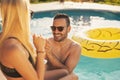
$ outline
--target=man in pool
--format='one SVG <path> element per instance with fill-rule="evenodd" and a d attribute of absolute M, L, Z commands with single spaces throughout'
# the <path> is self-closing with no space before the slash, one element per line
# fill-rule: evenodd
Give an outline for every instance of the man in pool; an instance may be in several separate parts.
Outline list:
<path fill-rule="evenodd" d="M 68 38 L 68 34 L 70 31 L 71 30 L 70 21 L 69 17 L 65 14 L 58 14 L 54 17 L 53 24 L 51 27 L 52 33 L 53 33 L 53 37 L 52 37 L 48 39 L 47 38 L 47 43 L 45 48 L 46 52 L 46 58 L 48 61 L 46 65 L 46 67 L 45 80 L 78 80 L 77 74 L 76 76 L 73 72 L 73 71 L 77 64 L 78 64 L 81 52 L 81 48 L 80 48 L 79 44 L 72 40 Z M 38 46 L 40 45 L 35 44 Z"/>
<path fill-rule="evenodd" d="M 46 58 L 48 61 L 47 66 L 46 64 L 46 69 L 45 80 L 78 80 L 78 78 L 73 72 L 74 68 L 75 68 L 79 61 L 81 52 L 81 48 L 80 48 L 79 44 L 72 40 L 68 38 L 68 33 L 70 32 L 71 28 L 70 24 L 70 20 L 68 16 L 69 15 L 63 14 L 58 14 L 54 17 L 53 24 L 50 28 L 51 28 L 53 34 L 53 38 L 49 38 L 47 41 L 46 47 L 46 51 L 47 55 Z"/>

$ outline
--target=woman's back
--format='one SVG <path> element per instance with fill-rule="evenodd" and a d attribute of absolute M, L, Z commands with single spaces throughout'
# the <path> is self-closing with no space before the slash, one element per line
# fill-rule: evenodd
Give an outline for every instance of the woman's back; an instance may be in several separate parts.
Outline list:
<path fill-rule="evenodd" d="M 28 59 L 31 63 L 31 66 L 32 64 L 34 68 L 34 65 L 33 60 L 30 54 L 24 46 L 24 45 L 21 44 L 17 39 L 11 38 L 6 40 L 5 40 L 2 47 L 1 48 L 1 55 L 0 53 L 1 57 L 1 61 L 0 64 L 2 72 L 5 74 L 7 79 L 10 80 L 23 80 L 21 77 L 21 76 L 14 67 L 14 65 L 19 66 L 21 65 L 21 67 L 25 65 L 22 65 L 22 63 L 18 65 L 15 64 L 18 64 L 20 62 L 24 62 L 24 59 Z M 20 58 L 22 59 L 19 59 Z"/>

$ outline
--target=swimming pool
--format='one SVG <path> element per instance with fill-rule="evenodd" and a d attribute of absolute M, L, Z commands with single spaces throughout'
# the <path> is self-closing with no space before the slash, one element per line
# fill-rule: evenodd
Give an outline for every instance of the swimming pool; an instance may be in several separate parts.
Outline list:
<path fill-rule="evenodd" d="M 32 32 L 41 33 L 45 36 L 47 37 L 51 35 L 51 30 L 50 32 L 49 26 L 53 25 L 52 24 L 52 19 L 56 13 L 65 13 L 69 15 L 71 20 L 72 30 L 73 31 L 71 31 L 69 36 L 71 37 L 74 33 L 79 31 L 81 29 L 86 27 L 87 26 L 91 27 L 96 26 L 96 25 L 101 27 L 102 26 L 120 26 L 120 12 L 113 12 L 102 10 L 92 10 L 88 9 L 90 10 L 86 9 L 84 10 L 82 9 L 70 9 L 66 10 L 55 10 L 49 11 L 37 12 L 35 13 L 33 18 L 31 22 L 31 24 Z M 86 24 L 88 23 L 87 22 L 91 24 L 87 25 Z M 41 31 L 37 31 L 35 30 L 40 30 L 41 28 Z"/>
<path fill-rule="evenodd" d="M 70 17 L 72 27 L 72 31 L 70 32 L 69 37 L 70 37 L 74 34 L 79 32 L 81 29 L 89 27 L 97 26 L 101 27 L 102 26 L 119 26 L 120 28 L 120 12 L 115 12 L 99 10 L 84 10 L 76 9 L 74 10 L 56 10 L 52 11 L 36 12 L 34 15 L 33 19 L 31 21 L 31 30 L 32 34 L 35 33 L 44 35 L 46 38 L 52 36 L 51 33 L 50 27 L 48 27 L 52 25 L 52 20 L 54 15 L 59 12 L 68 14 Z M 79 77 L 79 80 L 119 80 L 120 72 L 120 58 L 108 59 L 106 59 L 92 58 L 81 55 L 80 60 L 77 66 L 74 71 Z M 89 24 L 84 24 L 83 20 L 82 19 L 84 16 L 85 18 Z"/>
<path fill-rule="evenodd" d="M 112 11 L 100 10 L 86 9 L 64 9 L 62 10 L 55 10 L 45 11 L 37 12 L 34 14 L 34 18 L 41 18 L 48 17 L 52 17 L 57 13 L 65 13 L 72 17 L 78 17 L 79 18 L 81 16 L 86 16 L 90 17 L 91 16 L 95 16 L 104 17 L 105 19 L 114 20 L 120 20 L 120 12 Z"/>
<path fill-rule="evenodd" d="M 81 29 L 89 27 L 97 26 L 101 27 L 106 26 L 115 26 L 120 27 L 120 12 L 116 12 L 100 10 L 86 10 L 74 9 L 72 10 L 55 10 L 51 11 L 37 12 L 35 13 L 33 18 L 31 22 L 31 25 L 32 33 L 43 34 L 46 38 L 52 36 L 51 33 L 50 26 L 52 25 L 52 21 L 53 17 L 56 13 L 65 13 L 69 15 L 70 17 L 72 27 L 72 31 L 70 32 L 69 37 L 70 37 L 74 34 L 79 32 Z M 108 59 L 92 58 L 81 55 L 80 60 L 77 66 L 74 71 L 79 77 L 79 80 L 119 80 L 120 72 L 120 58 Z M 86 19 L 86 23 L 81 19 L 85 18 Z"/>

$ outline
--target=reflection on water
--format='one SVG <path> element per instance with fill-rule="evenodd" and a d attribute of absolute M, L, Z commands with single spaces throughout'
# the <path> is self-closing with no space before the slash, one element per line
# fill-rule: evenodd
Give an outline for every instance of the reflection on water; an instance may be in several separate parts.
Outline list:
<path fill-rule="evenodd" d="M 120 60 L 119 58 L 113 59 L 99 59 L 91 58 L 83 56 L 82 55 L 79 63 L 79 66 L 78 64 L 75 70 L 75 71 L 79 77 L 80 80 L 119 80 L 120 72 Z"/>
<path fill-rule="evenodd" d="M 114 59 L 99 59 L 91 58 L 83 56 L 81 56 L 79 63 L 75 69 L 74 72 L 79 76 L 79 80 L 119 80 L 120 72 L 120 58 Z M 80 30 L 85 28 L 92 27 L 106 27 L 110 26 L 114 27 L 115 26 L 120 27 L 120 21 L 116 20 L 107 20 L 103 17 L 93 16 L 88 17 L 84 16 L 70 16 L 71 23 L 72 29 L 69 35 L 70 38 L 73 34 L 79 33 Z M 54 18 L 48 17 L 44 17 L 42 18 L 36 18 L 32 19 L 31 24 L 32 33 L 43 34 L 46 38 L 52 36 L 51 31 L 49 26 L 53 25 L 52 24 L 52 19 Z"/>
<path fill-rule="evenodd" d="M 80 30 L 85 28 L 92 27 L 111 27 L 109 26 L 114 27 L 120 27 L 120 21 L 116 20 L 107 20 L 103 17 L 93 16 L 88 17 L 90 16 L 70 16 L 71 23 L 72 29 L 69 35 L 70 37 L 75 34 L 78 33 L 79 33 Z M 52 36 L 51 34 L 50 25 L 51 27 L 53 20 L 52 22 L 53 18 L 49 17 L 45 17 L 43 18 L 35 18 L 31 20 L 31 25 L 32 33 L 35 33 L 45 35 L 43 36 L 48 37 Z"/>
<path fill-rule="evenodd" d="M 79 16 L 81 17 L 76 16 L 72 16 L 72 21 L 74 25 L 79 26 L 81 25 L 78 23 L 82 22 L 82 26 L 90 26 L 91 22 L 90 24 L 90 17 L 88 16 Z"/>

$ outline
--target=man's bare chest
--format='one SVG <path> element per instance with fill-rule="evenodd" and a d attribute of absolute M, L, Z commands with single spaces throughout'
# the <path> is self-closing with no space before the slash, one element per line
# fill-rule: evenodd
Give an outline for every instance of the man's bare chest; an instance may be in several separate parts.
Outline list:
<path fill-rule="evenodd" d="M 71 51 L 70 46 L 71 45 L 65 45 L 61 47 L 56 47 L 52 48 L 52 50 L 51 51 L 54 56 L 59 60 L 63 62 L 66 60 L 70 53 L 70 49 Z"/>

